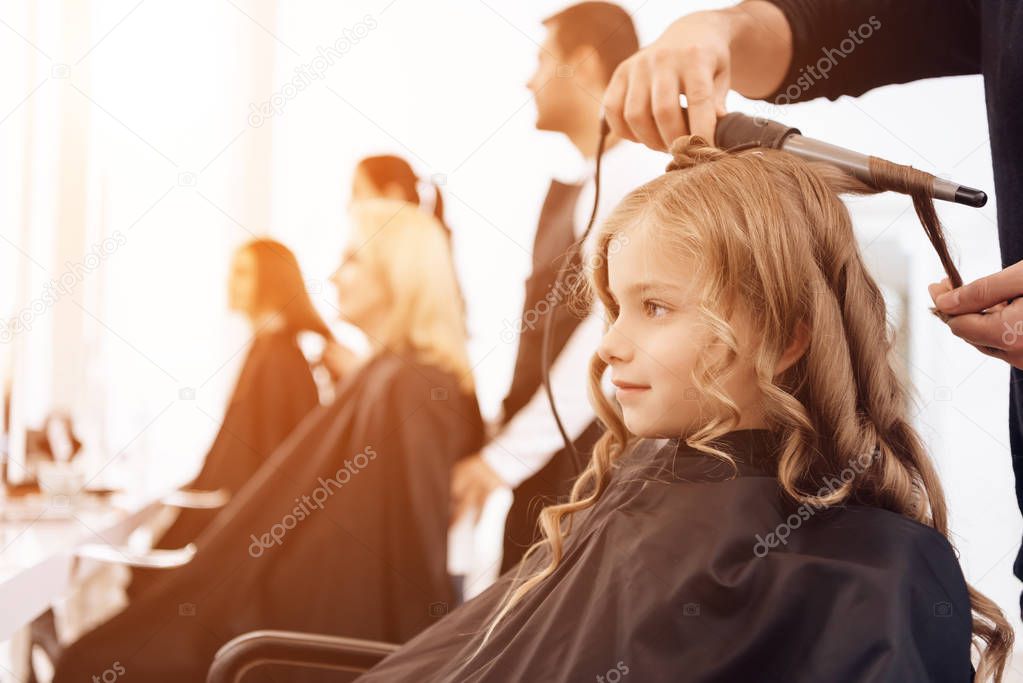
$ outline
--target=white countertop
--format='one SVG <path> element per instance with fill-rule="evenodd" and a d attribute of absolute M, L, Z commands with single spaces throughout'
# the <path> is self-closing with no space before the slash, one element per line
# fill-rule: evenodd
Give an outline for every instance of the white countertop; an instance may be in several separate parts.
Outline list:
<path fill-rule="evenodd" d="M 0 639 L 1 643 L 48 608 L 59 597 L 67 593 L 90 569 L 89 562 L 77 560 L 74 549 L 84 544 L 98 543 L 118 546 L 124 544 L 133 530 L 148 519 L 160 506 L 154 498 L 145 499 L 119 494 L 103 500 L 87 499 L 74 504 L 66 498 L 47 501 L 39 497 L 0 500 Z"/>

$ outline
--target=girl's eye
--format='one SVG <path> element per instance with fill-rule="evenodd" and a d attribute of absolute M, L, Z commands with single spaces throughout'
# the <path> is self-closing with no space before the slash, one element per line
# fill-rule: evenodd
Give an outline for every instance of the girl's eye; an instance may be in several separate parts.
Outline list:
<path fill-rule="evenodd" d="M 659 318 L 657 317 L 662 317 L 668 313 L 667 307 L 651 300 L 645 300 L 643 303 L 644 312 L 650 317 Z"/>

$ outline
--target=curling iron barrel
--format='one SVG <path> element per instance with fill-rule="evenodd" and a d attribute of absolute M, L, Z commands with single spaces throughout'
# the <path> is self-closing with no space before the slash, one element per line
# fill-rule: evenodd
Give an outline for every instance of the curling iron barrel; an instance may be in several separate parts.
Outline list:
<path fill-rule="evenodd" d="M 783 150 L 796 155 L 808 161 L 824 162 L 838 167 L 873 187 L 869 156 L 815 139 L 803 136 L 798 129 L 770 120 L 731 112 L 717 122 L 715 145 L 723 149 L 753 145 Z M 956 183 L 946 179 L 934 177 L 932 194 L 933 198 L 979 208 L 986 204 L 987 196 L 983 191 Z"/>

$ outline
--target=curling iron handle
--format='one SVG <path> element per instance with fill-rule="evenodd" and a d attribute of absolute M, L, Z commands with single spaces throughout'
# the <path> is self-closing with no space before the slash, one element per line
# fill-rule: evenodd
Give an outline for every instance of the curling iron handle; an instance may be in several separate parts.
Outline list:
<path fill-rule="evenodd" d="M 725 150 L 741 146 L 748 146 L 753 145 L 777 149 L 782 149 L 785 142 L 789 137 L 800 133 L 798 129 L 781 123 L 760 117 L 752 117 L 738 112 L 734 112 L 726 115 L 718 120 L 715 131 L 715 146 Z"/>

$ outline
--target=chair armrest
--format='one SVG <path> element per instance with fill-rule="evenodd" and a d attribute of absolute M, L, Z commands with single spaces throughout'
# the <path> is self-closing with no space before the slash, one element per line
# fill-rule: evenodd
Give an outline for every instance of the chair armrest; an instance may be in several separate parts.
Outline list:
<path fill-rule="evenodd" d="M 211 510 L 221 508 L 229 502 L 231 495 L 227 489 L 220 488 L 213 491 L 185 489 L 180 489 L 164 496 L 160 501 L 165 505 L 185 509 Z"/>
<path fill-rule="evenodd" d="M 75 555 L 80 558 L 88 559 L 139 568 L 156 569 L 169 569 L 183 566 L 192 560 L 196 552 L 196 546 L 191 543 L 179 549 L 153 549 L 141 552 L 136 551 L 126 545 L 120 546 L 93 543 L 79 546 L 75 549 Z"/>
<path fill-rule="evenodd" d="M 237 683 L 248 670 L 264 664 L 282 664 L 308 668 L 318 668 L 359 673 L 367 671 L 400 647 L 395 644 L 341 637 L 285 631 L 261 630 L 244 634 L 233 639 L 220 648 L 208 673 L 207 683 Z"/>

